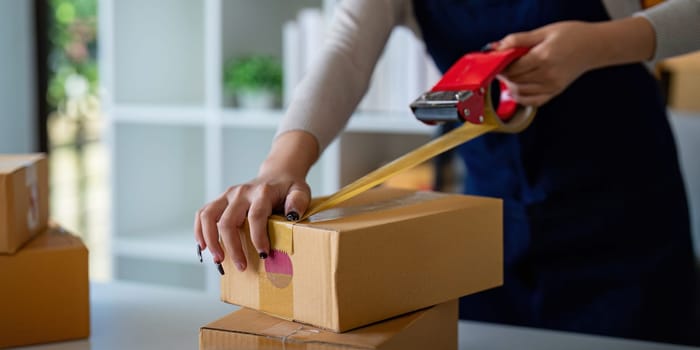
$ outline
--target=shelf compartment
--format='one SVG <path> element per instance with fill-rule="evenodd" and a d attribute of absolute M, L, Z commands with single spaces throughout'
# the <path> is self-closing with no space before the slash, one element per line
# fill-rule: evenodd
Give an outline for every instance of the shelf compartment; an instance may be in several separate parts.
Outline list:
<path fill-rule="evenodd" d="M 207 119 L 207 112 L 204 108 L 199 106 L 147 105 L 121 105 L 113 107 L 110 117 L 113 122 L 139 124 L 187 125 L 203 125 Z"/>
<path fill-rule="evenodd" d="M 191 226 L 195 211 L 204 204 L 205 183 L 203 127 L 190 126 L 173 126 L 130 124 L 119 124 L 114 126 L 113 153 L 113 192 L 114 233 L 147 231 L 164 227 L 184 227 Z"/>
<path fill-rule="evenodd" d="M 204 15 L 203 2 L 187 0 L 114 0 L 113 4 L 114 16 L 113 34 L 114 52 L 114 102 L 119 103 L 141 103 L 204 104 Z"/>
<path fill-rule="evenodd" d="M 222 191 L 229 186 L 246 182 L 256 177 L 259 167 L 269 152 L 271 143 L 275 133 L 275 129 L 256 129 L 232 127 L 228 127 L 224 129 L 223 140 L 223 178 Z M 321 160 L 311 168 L 307 180 L 312 189 L 318 189 L 322 188 L 322 179 L 321 168 L 323 160 Z M 251 146 L 256 144 L 256 148 Z"/>
<path fill-rule="evenodd" d="M 221 3 L 221 61 L 222 67 L 230 59 L 237 57 L 251 55 L 267 55 L 282 59 L 282 47 L 283 25 L 288 21 L 296 19 L 300 10 L 306 8 L 322 8 L 323 0 L 302 0 L 290 1 L 268 0 L 228 0 Z M 233 98 L 224 94 L 223 105 L 233 106 Z"/>

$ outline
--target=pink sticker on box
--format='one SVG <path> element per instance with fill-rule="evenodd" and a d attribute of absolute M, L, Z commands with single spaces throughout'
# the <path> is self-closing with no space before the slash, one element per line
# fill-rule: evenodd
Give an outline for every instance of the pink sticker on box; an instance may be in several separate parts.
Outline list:
<path fill-rule="evenodd" d="M 284 288 L 291 282 L 293 274 L 293 268 L 291 258 L 285 253 L 278 250 L 272 249 L 268 257 L 264 260 L 264 264 L 267 278 L 276 288 Z"/>

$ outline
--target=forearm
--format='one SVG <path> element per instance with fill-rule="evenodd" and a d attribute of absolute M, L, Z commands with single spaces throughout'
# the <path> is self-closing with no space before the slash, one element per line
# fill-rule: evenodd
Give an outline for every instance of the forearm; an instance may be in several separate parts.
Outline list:
<path fill-rule="evenodd" d="M 334 22 L 328 32 L 324 48 L 313 68 L 304 78 L 296 88 L 288 109 L 278 128 L 277 136 L 293 130 L 306 130 L 317 138 L 320 152 L 326 147 L 342 129 L 366 91 L 375 65 L 393 28 L 403 21 L 409 0 L 347 0 L 339 3 Z"/>
<path fill-rule="evenodd" d="M 645 10 L 635 15 L 646 18 L 652 25 L 655 30 L 656 46 L 652 60 L 658 60 L 700 50 L 700 0 L 667 0 L 662 3 Z"/>

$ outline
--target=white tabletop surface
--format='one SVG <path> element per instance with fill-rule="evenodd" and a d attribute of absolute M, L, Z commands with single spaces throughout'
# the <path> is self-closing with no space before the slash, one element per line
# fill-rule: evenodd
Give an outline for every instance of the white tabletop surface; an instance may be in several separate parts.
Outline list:
<path fill-rule="evenodd" d="M 91 283 L 91 335 L 89 339 L 19 348 L 23 350 L 81 350 L 85 349 L 104 350 L 118 349 L 145 350 L 197 350 L 199 327 L 238 309 L 220 301 L 216 296 L 189 290 L 122 282 Z M 696 348 L 568 333 L 480 323 L 459 321 L 459 349 L 498 350 L 502 349 L 537 350 L 559 349 L 575 350 L 579 349 L 646 350 L 700 349 Z"/>

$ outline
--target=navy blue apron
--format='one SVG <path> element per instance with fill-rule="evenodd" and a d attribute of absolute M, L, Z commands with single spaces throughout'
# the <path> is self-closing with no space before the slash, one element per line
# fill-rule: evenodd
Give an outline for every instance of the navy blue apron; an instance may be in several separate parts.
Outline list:
<path fill-rule="evenodd" d="M 687 342 L 687 332 L 697 331 L 690 320 L 693 293 L 694 264 L 685 191 L 679 168 L 674 141 L 655 79 L 641 63 L 594 70 L 581 76 L 562 93 L 540 108 L 532 125 L 519 135 L 488 134 L 457 148 L 467 167 L 465 187 L 467 193 L 504 198 L 504 234 L 505 276 L 504 286 L 463 298 L 460 302 L 460 318 L 605 335 L 673 342 Z M 563 20 L 602 21 L 610 19 L 600 0 L 574 1 L 548 0 L 414 0 L 414 10 L 428 51 L 443 72 L 462 55 L 514 32 L 525 31 Z"/>

